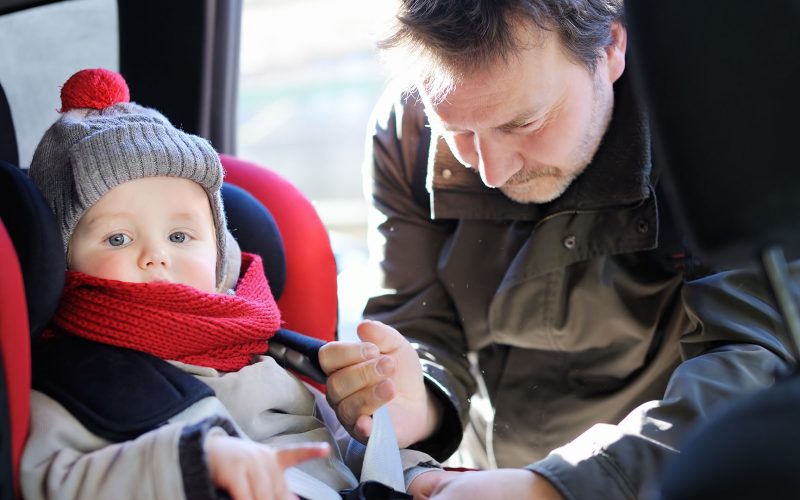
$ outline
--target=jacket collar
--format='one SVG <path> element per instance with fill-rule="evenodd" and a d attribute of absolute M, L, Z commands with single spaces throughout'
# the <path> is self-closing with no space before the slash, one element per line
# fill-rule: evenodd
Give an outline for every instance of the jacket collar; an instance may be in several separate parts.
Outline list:
<path fill-rule="evenodd" d="M 432 216 L 436 219 L 489 219 L 538 220 L 550 214 L 565 211 L 596 210 L 634 204 L 642 201 L 650 195 L 651 156 L 649 127 L 644 111 L 639 105 L 628 78 L 623 75 L 614 86 L 615 102 L 611 122 L 594 158 L 587 168 L 558 199 L 546 204 L 523 204 L 512 201 L 499 191 L 485 186 L 475 170 L 466 168 L 457 161 L 441 137 L 433 137 L 429 160 L 427 185 L 432 197 Z"/>

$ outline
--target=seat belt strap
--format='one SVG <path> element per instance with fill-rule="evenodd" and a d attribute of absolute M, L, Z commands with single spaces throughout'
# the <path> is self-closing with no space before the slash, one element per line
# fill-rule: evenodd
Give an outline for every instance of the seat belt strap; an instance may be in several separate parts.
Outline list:
<path fill-rule="evenodd" d="M 373 414 L 373 423 L 372 432 L 367 443 L 363 461 L 360 482 L 375 481 L 390 487 L 399 492 L 405 492 L 405 482 L 398 444 L 389 412 L 385 404 Z M 325 342 L 282 328 L 270 341 L 270 349 L 268 353 L 276 359 L 282 366 L 291 368 L 310 377 L 317 382 L 325 383 L 325 375 L 319 365 L 318 351 Z M 292 488 L 292 481 L 289 488 L 295 493 L 308 499 L 327 498 L 320 495 L 308 495 Z M 329 490 L 334 491 L 319 481 L 315 481 Z"/>
<path fill-rule="evenodd" d="M 360 484 L 372 481 L 385 485 L 400 493 L 405 492 L 405 484 L 399 450 L 391 419 L 385 404 L 373 414 L 373 424 L 372 431 L 366 447 L 360 480 Z M 323 482 L 295 467 L 286 470 L 286 477 L 289 490 L 302 498 L 310 500 L 342 500 L 341 494 Z M 383 492 L 382 499 L 387 492 Z"/>
<path fill-rule="evenodd" d="M 376 481 L 386 485 L 397 491 L 405 492 L 405 482 L 399 448 L 387 405 L 383 405 L 373 415 L 373 422 L 372 431 L 367 444 L 360 480 L 362 483 L 368 481 Z"/>

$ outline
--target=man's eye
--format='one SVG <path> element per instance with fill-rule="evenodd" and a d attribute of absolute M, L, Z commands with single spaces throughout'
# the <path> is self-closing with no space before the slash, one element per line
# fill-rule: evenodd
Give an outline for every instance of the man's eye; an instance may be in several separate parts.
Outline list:
<path fill-rule="evenodd" d="M 530 130 L 538 128 L 541 124 L 541 120 L 535 120 L 528 122 L 518 127 L 519 129 Z"/>
<path fill-rule="evenodd" d="M 126 235 L 122 233 L 118 233 L 110 236 L 107 240 L 110 246 L 117 247 L 122 246 L 130 242 L 130 238 Z"/>
<path fill-rule="evenodd" d="M 171 242 L 176 243 L 183 243 L 187 239 L 187 235 L 185 233 L 181 232 L 175 232 L 171 234 L 170 234 L 169 238 Z"/>

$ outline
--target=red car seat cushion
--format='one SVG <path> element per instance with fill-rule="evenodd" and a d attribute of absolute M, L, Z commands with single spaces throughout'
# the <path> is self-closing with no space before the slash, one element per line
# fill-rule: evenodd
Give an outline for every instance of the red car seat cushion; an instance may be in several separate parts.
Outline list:
<path fill-rule="evenodd" d="M 336 335 L 337 312 L 336 265 L 326 230 L 310 201 L 291 183 L 277 174 L 256 164 L 225 155 L 220 155 L 226 173 L 225 181 L 244 188 L 263 204 L 273 216 L 282 236 L 286 265 L 286 284 L 278 302 L 286 328 L 326 341 L 334 340 Z"/>
<path fill-rule="evenodd" d="M 4 226 L 0 221 L 0 260 L 3 270 L 3 278 L 0 282 L 0 350 L 2 357 L 9 415 L 9 422 L 12 469 L 13 477 L 17 479 L 19 471 L 19 462 L 28 429 L 29 415 L 29 401 L 31 383 L 30 366 L 30 350 L 28 320 L 22 274 L 11 239 Z"/>

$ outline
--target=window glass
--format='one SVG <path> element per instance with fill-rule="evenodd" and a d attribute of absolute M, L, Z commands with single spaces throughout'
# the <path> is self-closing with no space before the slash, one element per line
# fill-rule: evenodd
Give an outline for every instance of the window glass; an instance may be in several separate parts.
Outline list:
<path fill-rule="evenodd" d="M 116 0 L 75 0 L 49 4 L 0 16 L 0 82 L 9 104 L 16 136 L 19 165 L 27 167 L 30 163 L 35 149 L 45 131 L 57 119 L 60 100 L 58 89 L 77 69 L 101 67 L 119 71 L 118 13 Z"/>
<path fill-rule="evenodd" d="M 364 289 L 356 278 L 365 256 L 366 207 L 362 192 L 362 170 L 365 133 L 369 116 L 388 78 L 378 58 L 375 42 L 394 6 L 394 0 L 245 0 L 243 13 L 238 112 L 237 153 L 240 157 L 268 166 L 291 181 L 312 200 L 330 232 L 340 272 L 340 333 L 351 329 L 351 323 L 360 315 Z"/>
<path fill-rule="evenodd" d="M 365 219 L 360 178 L 363 158 L 364 135 L 368 117 L 386 81 L 374 47 L 376 18 L 385 16 L 391 3 L 387 0 L 245 0 L 243 13 L 237 141 L 237 155 L 267 165 L 296 184 L 316 205 L 326 223 L 333 229 L 345 229 L 352 224 L 361 225 Z"/>

